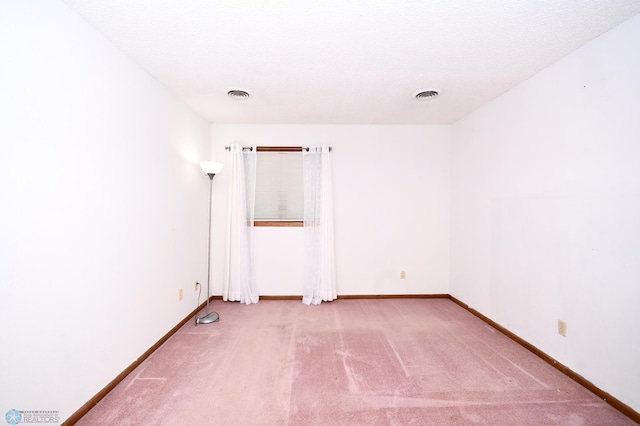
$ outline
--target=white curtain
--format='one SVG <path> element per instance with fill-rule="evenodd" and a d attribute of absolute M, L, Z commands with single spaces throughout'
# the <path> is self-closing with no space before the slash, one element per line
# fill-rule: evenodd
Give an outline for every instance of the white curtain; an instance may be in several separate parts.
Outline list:
<path fill-rule="evenodd" d="M 256 150 L 243 150 L 241 145 L 235 143 L 230 147 L 228 164 L 230 170 L 226 235 L 226 251 L 223 296 L 224 301 L 236 301 L 249 304 L 258 302 L 259 297 L 254 266 L 253 241 L 256 170 Z"/>
<path fill-rule="evenodd" d="M 323 301 L 330 301 L 337 298 L 334 245 L 333 214 L 332 165 L 329 146 L 321 146 L 319 147 L 309 147 L 308 151 L 303 151 L 304 199 L 305 268 L 305 272 L 303 296 L 303 304 L 319 304 Z"/>

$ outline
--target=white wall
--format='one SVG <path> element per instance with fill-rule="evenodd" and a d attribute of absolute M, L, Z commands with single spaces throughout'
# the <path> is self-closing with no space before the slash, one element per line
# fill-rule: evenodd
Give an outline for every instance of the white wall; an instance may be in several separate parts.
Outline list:
<path fill-rule="evenodd" d="M 227 162 L 224 146 L 236 142 L 251 145 L 299 146 L 326 144 L 333 146 L 335 243 L 338 295 L 391 294 L 424 294 L 449 293 L 449 228 L 450 126 L 284 125 L 231 125 L 213 124 L 212 129 L 212 155 L 216 160 Z M 303 228 L 274 228 L 256 227 L 255 232 L 255 252 L 258 283 L 262 295 L 302 295 L 303 275 Z M 218 208 L 215 218 L 216 252 L 224 253 L 224 223 L 226 219 L 227 176 L 224 170 L 218 177 L 220 186 L 214 195 Z M 222 262 L 216 264 L 215 294 L 222 293 Z M 406 280 L 400 280 L 401 270 L 406 270 Z"/>
<path fill-rule="evenodd" d="M 4 340 L 1 355 L 0 410 L 58 410 L 63 422 L 196 307 L 195 280 L 206 281 L 206 263 L 208 180 L 196 164 L 209 153 L 209 124 L 182 106 L 170 94 L 58 1 L 3 0 L 0 4 L 0 269 L 3 306 L 0 310 L 0 328 Z M 178 302 L 178 287 L 184 287 L 185 300 Z"/>
<path fill-rule="evenodd" d="M 586 45 L 499 98 L 452 125 L 452 195 L 451 294 L 512 331 L 640 412 L 640 220 L 640 48 L 640 15 Z M 565 339 L 557 333 L 557 319 L 568 321 L 568 334 Z"/>

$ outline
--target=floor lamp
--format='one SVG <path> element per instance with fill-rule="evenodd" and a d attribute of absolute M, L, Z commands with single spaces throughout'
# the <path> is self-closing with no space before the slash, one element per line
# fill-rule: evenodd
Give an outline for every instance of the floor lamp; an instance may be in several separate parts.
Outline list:
<path fill-rule="evenodd" d="M 211 213 L 212 209 L 211 205 L 212 201 L 212 185 L 213 177 L 222 170 L 223 164 L 220 163 L 207 161 L 208 162 L 201 162 L 200 165 L 202 169 L 210 178 L 209 205 L 209 227 L 208 250 L 208 265 L 207 288 L 206 314 L 196 319 L 196 324 L 206 324 L 215 322 L 219 320 L 219 315 L 215 312 L 209 312 L 210 287 L 211 267 Z"/>

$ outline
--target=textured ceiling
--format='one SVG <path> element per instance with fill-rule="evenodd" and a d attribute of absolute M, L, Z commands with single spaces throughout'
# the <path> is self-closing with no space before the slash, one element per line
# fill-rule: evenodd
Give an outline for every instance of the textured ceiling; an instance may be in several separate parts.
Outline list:
<path fill-rule="evenodd" d="M 449 124 L 496 97 L 587 42 L 640 12 L 640 0 L 497 0 L 481 1 L 459 0 L 361 0 L 295 0 L 267 2 L 260 0 L 62 0 L 115 45 L 209 121 L 219 123 L 423 124 Z M 418 101 L 413 98 L 419 90 L 437 88 L 443 93 L 436 100 Z M 232 89 L 244 89 L 251 93 L 250 100 L 232 100 L 225 94 Z"/>

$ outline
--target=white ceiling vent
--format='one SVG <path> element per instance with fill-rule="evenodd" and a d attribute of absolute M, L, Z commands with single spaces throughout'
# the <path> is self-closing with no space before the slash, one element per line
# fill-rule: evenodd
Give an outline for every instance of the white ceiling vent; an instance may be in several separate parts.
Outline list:
<path fill-rule="evenodd" d="M 250 95 L 249 93 L 243 90 L 229 90 L 227 94 L 230 98 L 240 100 L 249 99 Z"/>
<path fill-rule="evenodd" d="M 434 99 L 439 96 L 440 92 L 438 89 L 428 89 L 430 90 L 425 90 L 418 92 L 415 96 L 416 99 L 421 101 Z"/>

